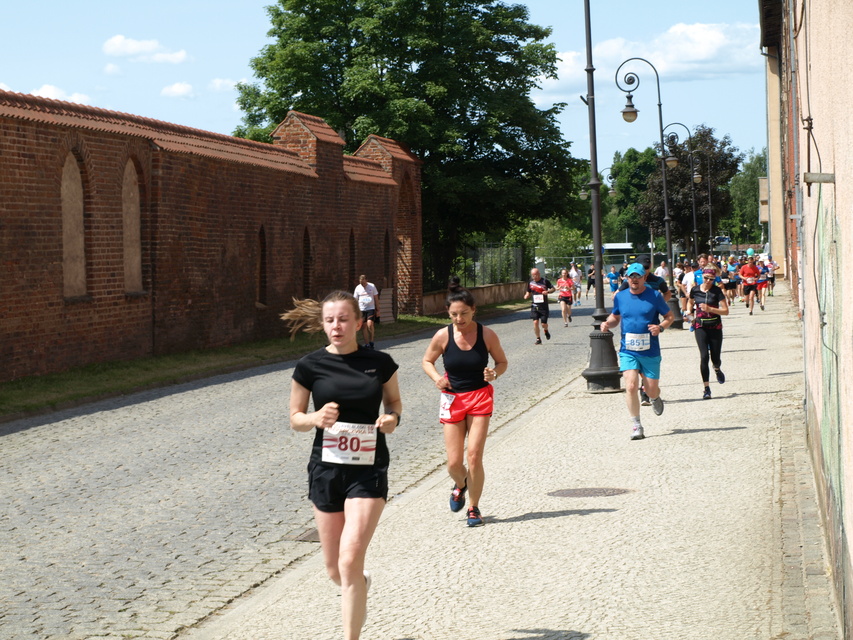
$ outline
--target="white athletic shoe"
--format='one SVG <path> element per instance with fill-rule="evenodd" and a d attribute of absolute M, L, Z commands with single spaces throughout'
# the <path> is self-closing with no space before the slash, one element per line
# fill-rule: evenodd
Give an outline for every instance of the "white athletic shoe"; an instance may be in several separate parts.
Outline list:
<path fill-rule="evenodd" d="M 632 431 L 631 440 L 637 440 L 644 439 L 644 434 L 642 425 L 636 424 L 632 424 Z"/>

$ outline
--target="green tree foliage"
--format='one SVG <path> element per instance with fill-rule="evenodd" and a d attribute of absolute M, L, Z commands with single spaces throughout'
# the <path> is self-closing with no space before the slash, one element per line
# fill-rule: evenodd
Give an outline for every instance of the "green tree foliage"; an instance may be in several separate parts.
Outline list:
<path fill-rule="evenodd" d="M 759 222 L 759 185 L 758 178 L 767 176 L 767 151 L 765 147 L 759 154 L 751 149 L 741 171 L 732 178 L 729 189 L 732 202 L 732 211 L 728 217 L 720 221 L 720 228 L 726 230 L 736 244 L 753 244 L 761 241 L 761 226 Z"/>
<path fill-rule="evenodd" d="M 624 154 L 616 152 L 610 172 L 616 194 L 607 198 L 608 208 L 606 213 L 602 209 L 603 221 L 603 236 L 607 242 L 624 242 L 627 230 L 628 242 L 632 243 L 636 249 L 646 248 L 650 235 L 650 225 L 657 236 L 662 233 L 662 215 L 660 221 L 643 219 L 638 206 L 648 189 L 649 178 L 660 168 L 654 148 L 647 148 L 643 152 L 630 147 Z"/>
<path fill-rule="evenodd" d="M 686 248 L 692 247 L 693 224 L 692 201 L 694 190 L 693 174 L 690 167 L 689 152 L 693 153 L 694 161 L 693 167 L 703 176 L 702 182 L 695 186 L 699 251 L 707 250 L 709 227 L 715 236 L 720 227 L 720 220 L 727 218 L 732 212 L 732 202 L 728 187 L 731 180 L 738 170 L 744 156 L 731 144 L 731 138 L 727 135 L 720 139 L 715 138 L 714 129 L 700 124 L 694 130 L 691 137 L 674 145 L 668 145 L 667 155 L 673 155 L 679 160 L 677 168 L 667 170 L 667 185 L 672 241 Z M 660 162 L 657 161 L 654 172 L 649 176 L 646 190 L 637 202 L 637 210 L 644 224 L 650 223 L 663 229 L 664 211 Z M 710 189 L 710 215 L 709 210 L 709 185 Z"/>
<path fill-rule="evenodd" d="M 529 96 L 540 80 L 555 77 L 557 57 L 553 45 L 544 42 L 551 30 L 528 23 L 528 9 L 522 5 L 507 5 L 495 0 L 280 0 L 268 9 L 272 24 L 269 34 L 273 39 L 250 64 L 262 84 L 240 84 L 238 103 L 245 113 L 244 123 L 234 134 L 263 140 L 291 109 L 320 116 L 342 135 L 350 152 L 368 135 L 374 133 L 404 142 L 422 159 L 425 279 L 428 285 L 443 286 L 460 247 L 471 234 L 485 230 L 498 240 L 515 224 L 529 218 L 545 218 L 570 211 L 571 175 L 581 167 L 569 154 L 569 143 L 563 141 L 556 118 L 564 105 L 539 110 Z"/>

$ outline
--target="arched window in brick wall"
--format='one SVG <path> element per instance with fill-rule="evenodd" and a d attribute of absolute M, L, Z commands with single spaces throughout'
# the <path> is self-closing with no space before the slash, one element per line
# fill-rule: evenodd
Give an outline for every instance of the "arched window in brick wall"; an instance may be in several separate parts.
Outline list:
<path fill-rule="evenodd" d="M 123 255 L 124 259 L 124 284 L 126 293 L 138 293 L 143 291 L 142 274 L 141 235 L 141 211 L 139 182 L 136 168 L 132 160 L 128 160 L 125 166 L 122 184 Z"/>
<path fill-rule="evenodd" d="M 258 249 L 256 271 L 257 286 L 256 299 L 257 303 L 263 305 L 267 305 L 267 244 L 264 226 L 261 226 L 258 235 Z"/>
<path fill-rule="evenodd" d="M 70 152 L 66 157 L 62 172 L 61 191 L 63 258 L 63 295 L 67 298 L 81 297 L 87 295 L 87 281 L 84 208 L 85 198 L 84 186 L 80 164 L 74 154 Z"/>
<path fill-rule="evenodd" d="M 349 240 L 349 260 L 347 274 L 347 284 L 345 288 L 354 287 L 357 278 L 356 269 L 356 243 L 354 231 L 351 229 Z"/>
<path fill-rule="evenodd" d="M 303 298 L 310 298 L 311 294 L 311 280 L 313 259 L 309 232 L 307 228 L 305 228 L 303 236 L 303 272 L 302 276 Z"/>

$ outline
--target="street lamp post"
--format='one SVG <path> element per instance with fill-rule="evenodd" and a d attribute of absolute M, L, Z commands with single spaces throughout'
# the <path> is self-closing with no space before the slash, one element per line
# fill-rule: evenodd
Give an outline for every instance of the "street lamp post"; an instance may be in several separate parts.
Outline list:
<path fill-rule="evenodd" d="M 591 200 L 594 267 L 599 282 L 595 288 L 595 304 L 593 330 L 590 334 L 590 360 L 588 368 L 581 373 L 587 379 L 587 390 L 594 392 L 613 392 L 621 390 L 621 376 L 614 346 L 612 332 L 601 332 L 600 325 L 610 314 L 604 306 L 604 294 L 601 273 L 603 269 L 603 261 L 600 201 L 600 183 L 597 165 L 597 148 L 594 93 L 594 67 L 592 61 L 592 52 L 590 10 L 590 0 L 584 0 L 584 7 L 587 63 L 586 68 L 588 89 L 586 98 L 582 98 L 588 108 L 590 144 L 590 179 L 589 184 Z"/>
<path fill-rule="evenodd" d="M 692 233 L 693 247 L 693 260 L 697 258 L 699 253 L 698 248 L 698 230 L 696 200 L 696 184 L 702 181 L 701 175 L 695 170 L 694 161 L 694 151 L 692 147 L 692 137 L 689 128 L 681 122 L 674 122 L 664 127 L 664 133 L 669 128 L 675 126 L 680 126 L 684 128 L 687 133 L 688 141 L 688 152 L 689 168 L 691 179 L 691 193 L 692 211 L 693 229 Z M 671 149 L 679 144 L 679 138 L 677 134 L 673 132 L 667 136 L 667 142 Z"/>
<path fill-rule="evenodd" d="M 677 166 L 677 159 L 673 157 L 667 157 L 664 139 L 662 109 L 659 74 L 653 64 L 644 58 L 634 57 L 626 60 L 617 68 L 615 79 L 617 87 L 627 94 L 627 102 L 622 114 L 626 122 L 634 122 L 637 118 L 638 110 L 633 106 L 631 89 L 639 88 L 639 76 L 635 73 L 630 71 L 626 73 L 623 80 L 625 87 L 620 82 L 619 75 L 622 68 L 629 62 L 638 61 L 646 63 L 654 72 L 656 80 L 658 100 L 658 112 L 661 158 L 662 182 L 667 258 L 670 265 L 669 274 L 669 284 L 671 295 L 668 304 L 676 319 L 671 326 L 677 329 L 683 329 L 683 323 L 680 305 L 674 293 L 675 289 L 674 284 L 671 230 L 671 220 L 669 211 L 667 187 L 667 166 Z"/>

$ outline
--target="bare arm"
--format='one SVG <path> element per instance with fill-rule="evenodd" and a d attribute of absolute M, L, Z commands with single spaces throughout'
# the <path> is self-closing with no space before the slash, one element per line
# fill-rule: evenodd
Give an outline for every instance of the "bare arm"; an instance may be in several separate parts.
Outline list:
<path fill-rule="evenodd" d="M 291 383 L 290 408 L 290 421 L 291 429 L 302 432 L 310 431 L 314 427 L 324 429 L 330 427 L 336 422 L 339 416 L 339 405 L 333 402 L 325 404 L 320 410 L 309 413 L 307 411 L 310 399 L 310 391 L 293 379 Z"/>
<path fill-rule="evenodd" d="M 396 371 L 392 376 L 383 386 L 383 406 L 385 413 L 381 414 L 377 419 L 376 424 L 380 431 L 387 434 L 393 433 L 399 422 L 402 411 L 402 403 L 400 395 L 398 376 Z"/>
<path fill-rule="evenodd" d="M 611 328 L 614 328 L 619 325 L 620 320 L 620 316 L 611 313 L 605 321 L 600 324 L 600 330 L 604 332 L 610 331 Z"/>
<path fill-rule="evenodd" d="M 438 389 L 443 390 L 450 388 L 449 380 L 438 372 L 436 368 L 435 363 L 439 357 L 443 354 L 446 348 L 448 339 L 448 330 L 442 329 L 435 334 L 427 348 L 422 361 L 422 367 L 424 371 L 430 378 Z"/>
<path fill-rule="evenodd" d="M 484 338 L 488 351 L 494 362 L 493 368 L 486 367 L 484 371 L 484 380 L 489 381 L 495 380 L 507 370 L 508 366 L 508 361 L 498 337 L 494 331 L 484 326 Z"/>

